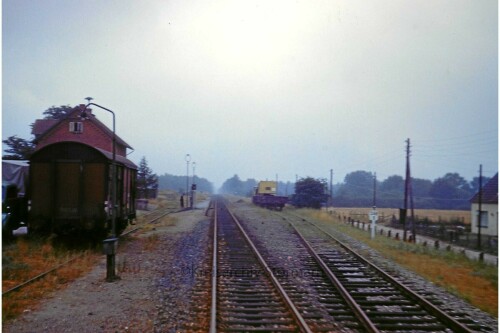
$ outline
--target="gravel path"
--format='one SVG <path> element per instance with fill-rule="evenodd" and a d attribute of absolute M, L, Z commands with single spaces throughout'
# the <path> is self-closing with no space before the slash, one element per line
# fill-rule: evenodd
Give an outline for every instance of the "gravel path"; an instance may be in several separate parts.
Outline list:
<path fill-rule="evenodd" d="M 140 234 L 131 236 L 125 241 L 121 241 L 117 256 L 117 270 L 121 280 L 111 283 L 105 282 L 106 269 L 104 256 L 100 263 L 88 274 L 72 283 L 65 289 L 54 293 L 51 297 L 43 302 L 34 310 L 27 310 L 21 317 L 3 324 L 3 332 L 177 332 L 180 327 L 190 325 L 189 321 L 193 307 L 189 300 L 197 281 L 197 276 L 186 268 L 202 266 L 204 246 L 210 224 L 209 219 L 204 216 L 203 209 L 174 214 Z"/>

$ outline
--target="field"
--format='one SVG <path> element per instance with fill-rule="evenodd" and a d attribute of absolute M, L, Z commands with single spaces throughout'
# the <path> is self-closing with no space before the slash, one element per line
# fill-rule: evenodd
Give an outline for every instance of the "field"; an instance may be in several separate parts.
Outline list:
<path fill-rule="evenodd" d="M 453 210 L 441 210 L 419 209 L 415 209 L 414 213 L 417 218 L 422 219 L 426 218 L 433 222 L 444 222 L 459 221 L 469 226 L 471 222 L 471 211 Z M 369 222 L 368 213 L 373 209 L 369 208 L 338 208 L 328 208 L 328 210 L 333 212 L 333 215 L 340 216 L 350 217 L 356 220 L 359 220 L 363 222 Z M 380 222 L 389 222 L 392 216 L 399 217 L 399 210 L 392 208 L 377 208 Z M 410 213 L 408 210 L 408 216 Z"/>

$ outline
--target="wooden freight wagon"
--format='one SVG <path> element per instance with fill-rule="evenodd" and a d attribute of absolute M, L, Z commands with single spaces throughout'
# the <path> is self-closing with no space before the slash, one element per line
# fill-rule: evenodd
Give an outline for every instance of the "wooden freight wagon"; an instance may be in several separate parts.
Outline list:
<path fill-rule="evenodd" d="M 36 151 L 30 159 L 30 183 L 29 198 L 31 202 L 30 219 L 30 231 L 38 231 L 53 232 L 59 234 L 90 233 L 97 237 L 104 237 L 111 228 L 111 193 L 112 179 L 111 174 L 112 154 L 105 150 L 93 147 L 83 143 L 67 141 L 48 145 Z M 117 171 L 117 196 L 116 229 L 118 235 L 135 216 L 136 183 L 137 165 L 122 156 L 116 155 Z"/>

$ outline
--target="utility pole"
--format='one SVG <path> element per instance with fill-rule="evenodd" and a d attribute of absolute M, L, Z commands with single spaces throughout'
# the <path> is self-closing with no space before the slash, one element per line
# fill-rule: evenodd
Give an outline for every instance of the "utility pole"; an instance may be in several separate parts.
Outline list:
<path fill-rule="evenodd" d="M 377 179 L 376 172 L 374 173 L 373 190 L 373 206 L 375 209 L 376 205 L 376 183 Z"/>
<path fill-rule="evenodd" d="M 332 185 L 333 173 L 333 169 L 331 169 L 330 172 L 330 197 L 329 199 L 330 203 L 330 207 L 334 206 L 333 205 L 333 189 Z"/>
<path fill-rule="evenodd" d="M 375 229 L 376 223 L 378 219 L 378 213 L 376 209 L 376 178 L 376 173 L 374 174 L 373 191 L 373 208 L 371 212 L 370 210 L 369 217 L 371 221 L 371 239 L 375 239 Z"/>
<path fill-rule="evenodd" d="M 403 221 L 403 240 L 406 241 L 407 239 L 407 225 L 406 221 L 408 205 L 408 197 L 410 190 L 410 181 L 411 183 L 410 176 L 410 139 L 408 138 L 405 142 L 407 143 L 406 148 L 406 174 L 405 181 L 404 202 L 404 211 L 402 215 Z"/>
<path fill-rule="evenodd" d="M 479 183 L 478 202 L 478 220 L 477 224 L 478 228 L 478 249 L 481 249 L 481 220 L 482 200 L 482 164 L 480 164 L 479 175 Z"/>

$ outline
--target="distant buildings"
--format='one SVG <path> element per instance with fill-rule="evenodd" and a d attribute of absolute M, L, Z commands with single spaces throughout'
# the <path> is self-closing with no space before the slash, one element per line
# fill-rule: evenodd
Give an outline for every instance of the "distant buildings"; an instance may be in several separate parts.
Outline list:
<path fill-rule="evenodd" d="M 498 236 L 498 173 L 488 181 L 482 188 L 481 201 L 481 235 Z M 478 191 L 471 200 L 471 232 L 477 234 L 478 232 L 478 221 L 479 199 L 479 193 Z"/>

